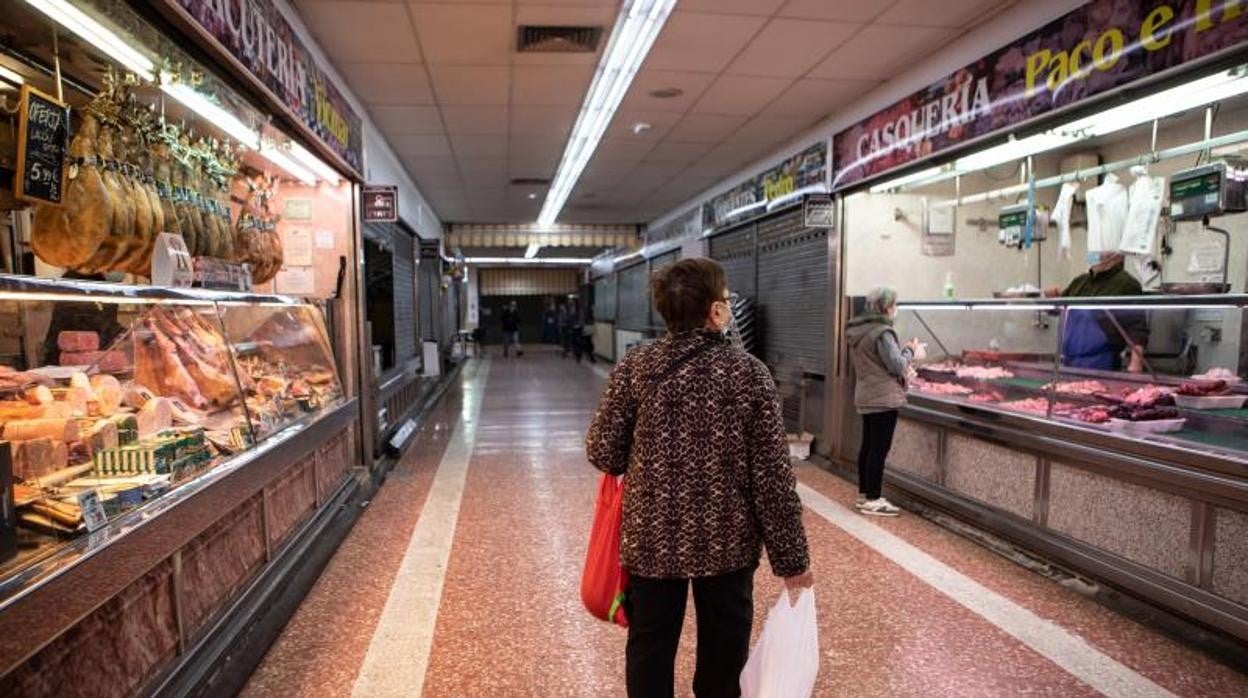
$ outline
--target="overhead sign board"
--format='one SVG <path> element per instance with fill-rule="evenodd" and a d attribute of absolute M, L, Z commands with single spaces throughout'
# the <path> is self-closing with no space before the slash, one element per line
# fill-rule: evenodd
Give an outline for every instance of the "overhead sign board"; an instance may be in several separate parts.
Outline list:
<path fill-rule="evenodd" d="M 763 212 L 769 202 L 795 193 L 804 188 L 826 183 L 827 165 L 827 141 L 821 141 L 801 152 L 791 156 L 775 166 L 714 197 L 703 206 L 703 229 L 712 229 L 757 215 Z"/>
<path fill-rule="evenodd" d="M 1002 48 L 954 72 L 833 136 L 835 171 L 832 188 L 836 190 L 1090 98 L 1241 46 L 1248 38 L 1248 11 L 1239 0 L 1093 0 Z"/>
<path fill-rule="evenodd" d="M 323 70 L 272 0 L 165 0 L 183 18 L 191 22 L 271 93 L 324 144 L 356 172 L 362 172 L 363 135 L 362 120 L 327 73 Z"/>
<path fill-rule="evenodd" d="M 362 200 L 361 205 L 364 222 L 398 222 L 398 186 L 386 185 L 366 185 L 362 187 Z"/>

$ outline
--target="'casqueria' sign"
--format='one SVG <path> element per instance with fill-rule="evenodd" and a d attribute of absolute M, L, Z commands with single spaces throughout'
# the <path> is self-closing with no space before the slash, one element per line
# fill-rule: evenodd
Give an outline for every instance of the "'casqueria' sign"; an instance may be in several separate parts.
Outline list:
<path fill-rule="evenodd" d="M 362 122 L 337 87 L 321 69 L 280 12 L 269 0 L 167 0 L 198 25 L 276 96 L 324 143 L 357 172 L 362 171 Z"/>
<path fill-rule="evenodd" d="M 1248 41 L 1248 3 L 1238 0 L 1094 0 L 835 135 L 833 142 L 835 172 L 833 188 L 840 188 L 980 137 L 1018 124 L 1045 113 L 1196 60 L 1207 58 Z"/>

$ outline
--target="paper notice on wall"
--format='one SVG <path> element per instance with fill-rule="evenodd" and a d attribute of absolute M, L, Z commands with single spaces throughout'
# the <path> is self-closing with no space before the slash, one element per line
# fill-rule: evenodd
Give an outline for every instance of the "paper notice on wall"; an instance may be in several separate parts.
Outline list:
<path fill-rule="evenodd" d="M 324 229 L 318 229 L 315 234 L 315 244 L 317 249 L 333 249 L 335 245 L 334 235 L 332 230 Z"/>
<path fill-rule="evenodd" d="M 1222 244 L 1214 243 L 1196 245 L 1191 251 L 1189 258 L 1188 272 L 1194 274 L 1219 274 L 1223 271 L 1224 263 L 1224 248 Z"/>
<path fill-rule="evenodd" d="M 954 235 L 955 208 L 951 206 L 937 206 L 928 209 L 928 234 L 933 235 Z"/>
<path fill-rule="evenodd" d="M 315 294 L 315 275 L 312 267 L 305 267 L 293 266 L 281 268 L 275 278 L 275 285 L 277 293 L 286 295 L 305 296 L 311 296 Z"/>
<path fill-rule="evenodd" d="M 312 216 L 312 200 L 307 198 L 292 198 L 285 201 L 283 213 L 283 219 L 289 221 L 301 220 L 299 221 L 311 220 Z"/>
<path fill-rule="evenodd" d="M 283 260 L 285 264 L 292 266 L 309 266 L 313 264 L 313 237 L 311 231 L 305 228 L 287 228 L 283 234 Z"/>

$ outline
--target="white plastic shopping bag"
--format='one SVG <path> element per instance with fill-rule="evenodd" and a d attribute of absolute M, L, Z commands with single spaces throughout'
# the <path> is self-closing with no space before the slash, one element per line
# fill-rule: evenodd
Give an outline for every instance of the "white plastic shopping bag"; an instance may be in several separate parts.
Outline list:
<path fill-rule="evenodd" d="M 748 660 L 740 678 L 740 684 L 744 698 L 806 698 L 812 694 L 819 667 L 818 633 L 813 589 L 804 589 L 795 605 L 790 602 L 788 592 L 784 591 L 766 619 L 762 633 Z"/>

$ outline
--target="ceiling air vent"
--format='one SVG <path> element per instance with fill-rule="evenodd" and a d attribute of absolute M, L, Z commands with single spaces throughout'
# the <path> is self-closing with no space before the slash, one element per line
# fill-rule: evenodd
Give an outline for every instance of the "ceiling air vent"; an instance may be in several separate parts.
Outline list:
<path fill-rule="evenodd" d="M 551 180 L 547 178 L 514 178 L 510 181 L 513 186 L 530 187 L 545 187 L 550 185 Z"/>
<path fill-rule="evenodd" d="M 602 32 L 602 26 L 546 26 L 522 25 L 518 27 L 517 51 L 521 53 L 596 53 Z"/>

